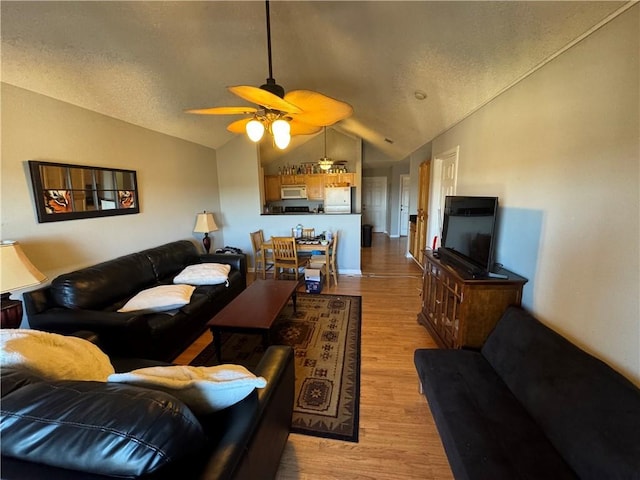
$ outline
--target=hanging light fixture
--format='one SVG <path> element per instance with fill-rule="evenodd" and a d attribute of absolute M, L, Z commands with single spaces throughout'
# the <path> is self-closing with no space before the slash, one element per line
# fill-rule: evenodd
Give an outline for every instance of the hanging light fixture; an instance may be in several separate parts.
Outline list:
<path fill-rule="evenodd" d="M 318 163 L 320 168 L 324 171 L 331 169 L 333 165 L 333 160 L 327 157 L 326 150 L 326 127 L 324 127 L 324 156 L 320 159 Z"/>

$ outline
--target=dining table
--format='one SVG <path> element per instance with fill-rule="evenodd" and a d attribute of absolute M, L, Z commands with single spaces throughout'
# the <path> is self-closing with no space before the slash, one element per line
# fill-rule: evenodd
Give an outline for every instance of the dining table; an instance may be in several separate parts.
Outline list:
<path fill-rule="evenodd" d="M 323 240 L 317 237 L 301 237 L 296 239 L 296 249 L 298 253 L 303 252 L 319 252 L 325 256 L 325 268 L 328 269 L 330 258 L 330 251 L 333 245 L 333 240 Z M 261 247 L 265 255 L 267 251 L 272 250 L 272 245 L 270 241 L 265 241 Z M 329 286 L 329 277 L 328 272 L 325 272 L 324 279 L 325 285 Z"/>

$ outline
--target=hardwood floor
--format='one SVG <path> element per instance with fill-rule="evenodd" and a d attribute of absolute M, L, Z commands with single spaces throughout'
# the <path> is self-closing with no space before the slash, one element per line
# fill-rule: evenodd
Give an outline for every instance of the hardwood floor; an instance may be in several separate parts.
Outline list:
<path fill-rule="evenodd" d="M 385 234 L 373 234 L 372 248 L 362 248 L 361 261 L 362 276 L 339 275 L 339 285 L 324 289 L 322 293 L 329 293 L 362 296 L 362 342 L 361 365 L 360 428 L 359 442 L 355 443 L 291 434 L 276 478 L 280 480 L 345 479 L 397 480 L 404 479 L 441 480 L 453 477 L 432 417 L 425 399 L 418 391 L 418 383 L 413 360 L 413 353 L 416 348 L 437 347 L 423 327 L 417 324 L 416 317 L 421 305 L 420 289 L 422 272 L 413 259 L 405 257 L 407 237 L 390 239 Z M 212 340 L 207 332 L 177 359 L 176 363 L 187 363 Z"/>

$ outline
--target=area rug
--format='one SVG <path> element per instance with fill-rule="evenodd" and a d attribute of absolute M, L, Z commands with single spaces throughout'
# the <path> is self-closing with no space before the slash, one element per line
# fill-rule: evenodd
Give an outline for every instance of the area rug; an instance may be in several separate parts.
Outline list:
<path fill-rule="evenodd" d="M 292 432 L 354 442 L 358 442 L 360 366 L 361 296 L 298 294 L 296 313 L 290 303 L 282 312 L 273 327 L 272 343 L 289 345 L 294 348 L 296 380 Z M 261 335 L 235 333 L 222 336 L 222 354 L 224 362 L 241 364 L 250 369 L 256 366 L 263 352 Z M 191 363 L 191 365 L 215 365 L 217 361 L 212 344 L 206 347 Z"/>

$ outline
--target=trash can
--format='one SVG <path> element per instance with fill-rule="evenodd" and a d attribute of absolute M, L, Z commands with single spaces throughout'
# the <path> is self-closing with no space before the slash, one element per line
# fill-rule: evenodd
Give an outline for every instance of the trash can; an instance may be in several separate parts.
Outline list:
<path fill-rule="evenodd" d="M 361 246 L 364 247 L 371 247 L 372 239 L 372 233 L 373 225 L 367 224 L 363 224 L 361 228 L 362 228 L 361 237 Z"/>

